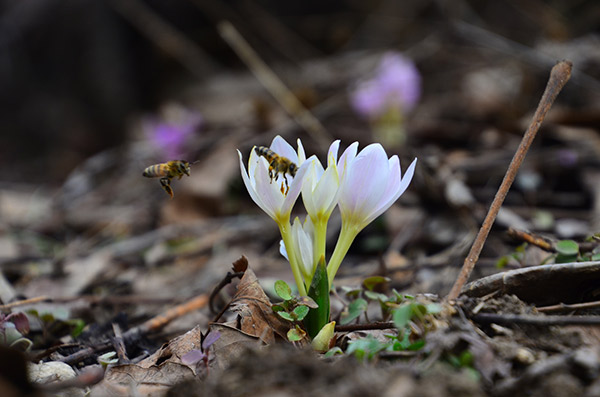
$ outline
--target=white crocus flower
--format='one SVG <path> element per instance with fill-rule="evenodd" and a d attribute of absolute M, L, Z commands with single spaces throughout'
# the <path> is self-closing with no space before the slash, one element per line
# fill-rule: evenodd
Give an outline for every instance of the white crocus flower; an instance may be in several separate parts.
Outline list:
<path fill-rule="evenodd" d="M 302 168 L 302 164 L 306 162 L 306 155 L 299 139 L 297 153 L 281 136 L 276 136 L 269 148 L 280 156 L 288 159 L 299 167 L 294 178 L 288 173 L 278 176 L 278 181 L 273 181 L 269 176 L 269 162 L 263 157 L 258 155 L 253 147 L 250 154 L 247 172 L 243 162 L 242 153 L 238 150 L 242 177 L 245 185 L 253 201 L 272 218 L 277 222 L 285 219 L 289 220 L 289 215 L 301 191 L 303 179 L 309 164 Z M 290 190 L 284 188 L 286 179 Z"/>
<path fill-rule="evenodd" d="M 313 255 L 313 268 L 321 257 L 325 255 L 325 250 L 327 223 L 333 210 L 337 203 L 339 180 L 338 172 L 336 163 L 340 140 L 336 140 L 330 147 L 328 153 L 328 165 L 326 170 L 318 160 L 313 161 L 304 180 L 302 190 L 302 196 L 305 208 L 314 226 L 315 244 Z"/>
<path fill-rule="evenodd" d="M 300 269 L 308 285 L 314 272 L 313 252 L 314 230 L 312 222 L 308 216 L 302 225 L 298 217 L 295 217 L 291 230 L 292 236 L 292 241 L 297 262 L 300 264 Z M 280 252 L 289 262 L 289 258 L 283 240 L 280 241 Z"/>
<path fill-rule="evenodd" d="M 306 295 L 306 290 L 293 246 L 290 222 L 290 213 L 301 191 L 303 181 L 309 166 L 316 158 L 312 157 L 307 160 L 301 141 L 298 139 L 298 147 L 297 151 L 279 135 L 273 139 L 270 149 L 278 155 L 287 159 L 299 167 L 294 177 L 288 173 L 279 174 L 276 181 L 269 176 L 269 163 L 265 157 L 257 155 L 254 147 L 251 151 L 248 164 L 248 172 L 244 165 L 242 155 L 238 150 L 241 172 L 244 183 L 253 201 L 272 218 L 277 222 L 288 253 L 291 253 L 289 260 L 300 295 Z"/>
<path fill-rule="evenodd" d="M 356 235 L 371 222 L 385 211 L 404 193 L 413 177 L 417 159 L 412 162 L 402 178 L 399 158 L 395 155 L 388 159 L 386 152 L 380 144 L 370 144 L 357 154 L 357 144 L 353 144 L 342 155 L 338 164 L 340 179 L 338 202 L 342 219 L 342 227 L 338 241 L 328 265 L 328 277 L 330 285 L 341 263 Z"/>

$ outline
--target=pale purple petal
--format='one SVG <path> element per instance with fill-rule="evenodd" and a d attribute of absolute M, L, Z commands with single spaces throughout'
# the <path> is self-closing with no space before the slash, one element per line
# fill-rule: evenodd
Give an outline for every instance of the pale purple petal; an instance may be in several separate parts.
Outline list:
<path fill-rule="evenodd" d="M 420 96 L 420 91 L 421 77 L 414 63 L 409 59 L 399 54 L 393 53 L 387 53 L 384 57 L 380 65 L 377 80 L 382 88 L 388 100 L 392 101 L 403 107 L 403 110 L 410 110 L 415 106 Z"/>
<path fill-rule="evenodd" d="M 417 158 L 415 158 L 402 177 L 402 179 L 400 185 L 399 190 L 396 192 L 394 201 L 398 198 L 405 192 L 413 178 L 417 162 Z"/>
<path fill-rule="evenodd" d="M 202 343 L 202 350 L 206 350 L 213 344 L 221 337 L 221 333 L 219 331 L 215 331 L 213 330 L 205 337 Z"/>
<path fill-rule="evenodd" d="M 255 170 L 254 176 L 256 193 L 260 198 L 264 206 L 270 210 L 268 211 L 262 207 L 273 219 L 277 221 L 277 217 L 282 213 L 282 206 L 284 202 L 284 196 L 281 192 L 281 179 L 271 181 L 268 175 L 268 165 L 265 159 L 262 156 L 258 166 Z"/>
<path fill-rule="evenodd" d="M 338 152 L 339 150 L 340 140 L 335 140 L 330 146 L 327 157 L 327 164 L 328 166 L 335 165 L 337 164 Z"/>
<path fill-rule="evenodd" d="M 306 160 L 306 156 L 305 151 L 302 144 L 300 139 L 298 137 L 297 141 L 298 149 L 297 154 L 298 160 L 297 165 L 302 165 Z"/>
<path fill-rule="evenodd" d="M 285 139 L 278 135 L 273 139 L 271 144 L 270 149 L 274 151 L 278 155 L 287 158 L 298 165 L 298 153 L 294 149 Z"/>
<path fill-rule="evenodd" d="M 281 255 L 289 261 L 289 259 L 286 248 L 285 249 L 285 244 L 283 240 L 280 240 L 280 249 L 279 251 Z"/>
<path fill-rule="evenodd" d="M 182 356 L 181 357 L 181 363 L 185 365 L 193 365 L 204 359 L 206 356 L 206 354 L 202 352 L 202 351 L 198 349 L 194 349 L 186 353 Z"/>
<path fill-rule="evenodd" d="M 364 117 L 373 118 L 379 117 L 391 109 L 397 109 L 403 112 L 413 109 L 419 100 L 421 93 L 421 77 L 414 63 L 409 59 L 398 53 L 386 53 L 382 59 L 373 78 L 359 83 L 351 95 L 351 104 L 355 111 Z"/>
<path fill-rule="evenodd" d="M 290 212 L 297 199 L 301 192 L 303 183 L 306 173 L 314 160 L 317 158 L 313 155 L 303 163 L 298 170 L 295 176 L 290 184 L 290 188 L 285 198 L 281 207 L 281 213 L 286 213 Z"/>
<path fill-rule="evenodd" d="M 242 178 L 248 192 L 253 201 L 265 212 L 272 218 L 275 219 L 275 214 L 271 207 L 269 207 L 262 201 L 253 184 L 249 176 L 243 163 L 242 155 L 240 151 L 238 150 L 239 159 Z M 255 172 L 257 167 L 253 167 Z"/>
<path fill-rule="evenodd" d="M 354 142 L 345 150 L 340 159 L 338 163 L 338 175 L 340 176 L 340 180 L 343 179 L 346 168 L 349 163 L 356 157 L 358 149 L 358 142 Z"/>
<path fill-rule="evenodd" d="M 296 244 L 297 252 L 297 256 L 303 266 L 305 274 L 311 274 L 313 258 L 313 245 L 312 240 L 310 235 L 304 231 L 303 226 L 300 222 L 299 218 L 295 218 L 292 227 L 292 231 Z"/>
<path fill-rule="evenodd" d="M 355 217 L 362 219 L 366 218 L 377 206 L 387 186 L 389 175 L 388 161 L 387 156 L 381 145 L 377 144 L 371 144 L 362 150 L 350 164 L 348 169 L 341 183 L 339 203 L 342 214 L 351 214 Z"/>
<path fill-rule="evenodd" d="M 337 197 L 339 181 L 336 169 L 333 167 L 328 167 L 318 182 L 312 193 L 312 201 L 317 209 L 321 209 L 326 214 L 330 214 L 337 202 Z M 311 213 L 307 207 L 307 212 Z"/>
<path fill-rule="evenodd" d="M 398 156 L 395 155 L 390 158 L 388 163 L 390 172 L 387 186 L 385 191 L 381 198 L 381 199 L 377 206 L 369 217 L 365 221 L 367 224 L 371 222 L 389 208 L 395 200 L 394 196 L 399 189 L 401 182 L 401 174 Z"/>
<path fill-rule="evenodd" d="M 386 104 L 386 97 L 378 83 L 374 81 L 366 81 L 359 84 L 356 89 L 351 95 L 351 105 L 356 112 L 362 116 L 367 117 L 375 117 L 381 113 Z"/>
<path fill-rule="evenodd" d="M 384 196 L 384 198 L 380 203 L 376 211 L 367 219 L 367 223 L 371 222 L 389 208 L 405 191 L 408 187 L 413 177 L 417 161 L 416 157 L 406 171 L 403 177 L 400 176 L 400 165 L 396 156 L 393 157 L 396 157 L 397 167 L 394 163 L 394 169 L 390 174 L 390 185 L 388 190 Z"/>

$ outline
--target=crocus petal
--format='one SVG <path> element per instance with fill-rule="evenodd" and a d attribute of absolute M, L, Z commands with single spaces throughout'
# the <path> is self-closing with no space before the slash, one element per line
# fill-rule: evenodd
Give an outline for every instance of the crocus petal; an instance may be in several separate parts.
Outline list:
<path fill-rule="evenodd" d="M 285 244 L 283 240 L 280 240 L 280 249 L 279 251 L 281 255 L 289 261 L 289 259 L 286 248 L 285 249 Z"/>
<path fill-rule="evenodd" d="M 417 158 L 415 158 L 404 174 L 401 179 L 401 182 L 398 190 L 395 194 L 394 202 L 397 199 L 405 192 L 409 185 L 414 175 L 415 170 L 417 162 Z"/>
<path fill-rule="evenodd" d="M 327 165 L 329 166 L 337 164 L 337 160 L 340 142 L 340 140 L 336 140 L 331 144 L 329 149 L 328 152 L 327 161 Z"/>
<path fill-rule="evenodd" d="M 349 165 L 342 180 L 340 190 L 339 203 L 342 216 L 352 216 L 356 221 L 360 223 L 370 215 L 377 207 L 386 189 L 389 178 L 389 169 L 387 156 L 382 146 L 378 144 L 371 144 L 362 150 L 359 154 Z"/>
<path fill-rule="evenodd" d="M 281 210 L 282 213 L 287 213 L 291 212 L 291 210 L 297 199 L 300 194 L 305 176 L 308 170 L 312 163 L 316 158 L 315 156 L 311 156 L 310 158 L 306 160 L 298 170 L 292 182 L 290 182 L 290 188 L 287 194 L 284 198 Z"/>
<path fill-rule="evenodd" d="M 294 238 L 296 246 L 297 255 L 300 263 L 302 264 L 305 275 L 309 275 L 312 273 L 313 249 L 313 244 L 311 236 L 304 229 L 298 218 L 296 218 L 292 226 L 292 231 Z"/>
<path fill-rule="evenodd" d="M 312 211 L 319 210 L 328 215 L 331 213 L 337 202 L 337 196 L 339 181 L 336 166 L 332 166 L 328 167 L 319 180 L 312 193 L 312 202 L 315 208 Z M 307 212 L 311 213 L 307 207 Z"/>
<path fill-rule="evenodd" d="M 269 212 L 265 211 L 274 219 L 277 221 L 277 217 L 283 212 L 282 208 L 285 196 L 280 192 L 281 181 L 271 181 L 268 175 L 268 166 L 267 161 L 263 158 L 261 158 L 257 167 L 255 170 L 254 175 L 255 188 L 257 193 L 260 197 L 265 206 L 269 208 Z M 274 212 L 274 216 L 270 215 Z"/>
<path fill-rule="evenodd" d="M 402 178 L 400 174 L 400 166 L 399 161 L 395 155 L 390 160 L 390 184 L 377 208 L 366 220 L 366 224 L 370 223 L 388 209 L 405 191 L 408 187 L 413 177 L 417 161 L 416 157 L 406 171 Z"/>
<path fill-rule="evenodd" d="M 273 208 L 268 206 L 262 201 L 261 197 L 257 193 L 249 175 L 246 171 L 246 169 L 243 163 L 242 154 L 238 149 L 238 153 L 240 162 L 240 167 L 243 181 L 253 201 L 264 211 L 271 217 L 275 220 L 275 212 L 271 209 Z"/>
<path fill-rule="evenodd" d="M 343 179 L 346 168 L 349 163 L 356 157 L 358 149 L 358 142 L 354 142 L 345 150 L 340 159 L 338 163 L 338 174 L 340 177 L 340 179 Z"/>
<path fill-rule="evenodd" d="M 298 149 L 298 161 L 297 165 L 302 165 L 306 160 L 306 155 L 302 144 L 300 139 L 298 137 L 297 141 Z"/>
<path fill-rule="evenodd" d="M 290 144 L 286 141 L 281 136 L 277 135 L 273 140 L 269 148 L 279 155 L 287 158 L 298 165 L 298 154 Z"/>

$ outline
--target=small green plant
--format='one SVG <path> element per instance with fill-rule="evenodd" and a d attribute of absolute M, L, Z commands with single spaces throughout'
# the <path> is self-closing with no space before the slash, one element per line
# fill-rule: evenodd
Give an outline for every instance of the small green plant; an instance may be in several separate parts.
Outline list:
<path fill-rule="evenodd" d="M 117 353 L 115 351 L 111 351 L 98 356 L 98 363 L 105 369 L 110 365 L 114 365 L 118 363 Z"/>
<path fill-rule="evenodd" d="M 580 244 L 573 240 L 567 240 L 561 240 L 554 244 L 554 247 L 557 253 L 555 257 L 555 263 L 569 263 L 574 262 L 595 261 L 600 260 L 600 245 L 594 247 L 593 249 L 585 251 L 581 249 Z M 588 242 L 593 242 L 598 240 L 597 236 L 592 236 L 585 240 Z"/>
<path fill-rule="evenodd" d="M 310 309 L 316 309 L 318 306 L 316 302 L 311 298 L 307 296 L 293 296 L 291 289 L 288 284 L 281 280 L 275 281 L 275 292 L 283 301 L 272 306 L 273 311 L 282 318 L 295 324 L 294 328 L 290 329 L 288 333 L 288 339 L 293 342 L 303 339 L 306 335 L 306 333 L 299 325 L 305 318 L 308 314 Z"/>
<path fill-rule="evenodd" d="M 515 248 L 515 250 L 511 254 L 505 255 L 499 258 L 496 263 L 496 267 L 500 269 L 505 268 L 507 264 L 512 260 L 510 259 L 516 260 L 520 265 L 525 257 L 525 253 L 528 243 L 524 243 Z"/>
<path fill-rule="evenodd" d="M 388 295 L 373 291 L 379 286 L 389 280 L 381 277 L 366 279 L 363 283 L 362 288 L 346 289 L 346 296 L 354 298 L 348 305 L 342 314 L 341 323 L 346 324 L 358 319 L 363 314 L 367 320 L 366 312 L 370 302 L 378 302 L 382 311 L 382 321 L 393 321 L 397 331 L 386 336 L 386 340 L 377 339 L 372 336 L 348 342 L 347 354 L 352 354 L 358 358 L 369 360 L 375 357 L 380 351 L 394 351 L 419 350 L 425 346 L 424 334 L 435 327 L 434 315 L 441 312 L 442 306 L 436 303 L 424 302 L 419 298 L 408 295 L 403 295 L 394 290 Z"/>
<path fill-rule="evenodd" d="M 83 331 L 86 325 L 84 320 L 75 318 L 69 318 L 70 314 L 68 311 L 61 308 L 53 308 L 40 311 L 33 309 L 27 310 L 27 314 L 33 319 L 37 320 L 45 333 L 50 334 L 58 334 L 69 333 L 74 338 L 78 337 Z"/>

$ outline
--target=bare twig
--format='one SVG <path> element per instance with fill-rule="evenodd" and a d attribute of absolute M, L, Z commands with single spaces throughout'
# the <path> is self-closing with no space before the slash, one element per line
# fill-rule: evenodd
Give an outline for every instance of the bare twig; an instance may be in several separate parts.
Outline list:
<path fill-rule="evenodd" d="M 319 120 L 312 115 L 273 71 L 258 55 L 230 22 L 223 21 L 218 24 L 218 29 L 221 36 L 232 48 L 262 84 L 297 123 L 308 132 L 317 143 L 327 146 L 332 140 L 329 134 Z"/>
<path fill-rule="evenodd" d="M 546 251 L 551 252 L 557 252 L 556 245 L 557 242 L 537 234 L 526 231 L 519 230 L 512 228 L 508 228 L 507 234 L 514 239 L 521 241 L 523 241 L 536 246 Z M 590 252 L 594 250 L 599 244 L 594 241 L 586 242 L 578 242 L 577 244 L 581 253 Z"/>
<path fill-rule="evenodd" d="M 28 299 L 12 302 L 4 305 L 0 305 L 0 311 L 2 310 L 6 310 L 21 306 L 33 304 L 37 303 L 42 302 L 50 301 L 52 299 L 47 296 L 38 296 L 40 297 L 36 297 Z"/>
<path fill-rule="evenodd" d="M 475 240 L 468 255 L 465 260 L 463 266 L 459 275 L 446 299 L 449 300 L 455 300 L 458 296 L 462 288 L 467 281 L 477 261 L 490 230 L 506 196 L 524 159 L 527 152 L 533 141 L 547 113 L 561 90 L 571 76 L 572 63 L 568 61 L 562 61 L 553 67 L 547 85 L 531 123 L 522 140 L 511 162 L 503 180 L 497 192 Z"/>
<path fill-rule="evenodd" d="M 125 344 L 123 339 L 123 335 L 119 325 L 116 323 L 112 324 L 113 331 L 115 336 L 113 340 L 113 346 L 117 354 L 119 360 L 119 364 L 128 364 L 130 361 L 127 355 Z"/>
<path fill-rule="evenodd" d="M 375 322 L 371 323 L 358 324 L 338 325 L 335 326 L 335 332 L 350 332 L 364 330 L 374 330 L 391 329 L 396 328 L 393 322 Z"/>
<path fill-rule="evenodd" d="M 190 300 L 173 308 L 169 309 L 165 312 L 150 319 L 138 326 L 127 331 L 123 336 L 126 340 L 130 336 L 137 333 L 145 334 L 153 331 L 157 331 L 175 319 L 181 317 L 190 312 L 204 307 L 208 302 L 208 295 L 203 294 L 197 296 Z"/>
<path fill-rule="evenodd" d="M 516 240 L 523 241 L 536 246 L 546 251 L 555 252 L 553 245 L 553 243 L 546 238 L 526 231 L 509 228 L 507 234 L 512 238 Z"/>
<path fill-rule="evenodd" d="M 600 325 L 600 316 L 569 316 L 552 315 L 548 316 L 538 315 L 523 315 L 507 314 L 482 313 L 471 316 L 472 320 L 478 323 L 482 323 L 486 324 L 493 323 L 502 325 L 521 324 L 541 326 L 562 325 L 593 325 L 595 326 Z"/>
<path fill-rule="evenodd" d="M 589 302 L 572 304 L 566 304 L 562 303 L 554 305 L 547 306 L 541 307 L 537 307 L 538 312 L 565 312 L 577 310 L 590 309 L 600 308 L 600 301 Z"/>
<path fill-rule="evenodd" d="M 213 290 L 210 295 L 209 300 L 209 306 L 211 313 L 216 314 L 218 313 L 215 307 L 215 303 L 214 301 L 219 292 L 227 285 L 230 284 L 233 279 L 237 278 L 241 278 L 244 274 L 244 272 L 228 272 L 225 276 L 217 286 Z M 214 322 L 218 321 L 218 318 L 212 321 Z"/>
<path fill-rule="evenodd" d="M 136 0 L 113 0 L 108 3 L 152 42 L 158 47 L 178 61 L 193 74 L 201 79 L 205 78 L 208 72 L 216 68 L 210 57 L 202 49 L 173 26 L 166 21 L 143 2 Z"/>

